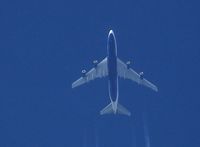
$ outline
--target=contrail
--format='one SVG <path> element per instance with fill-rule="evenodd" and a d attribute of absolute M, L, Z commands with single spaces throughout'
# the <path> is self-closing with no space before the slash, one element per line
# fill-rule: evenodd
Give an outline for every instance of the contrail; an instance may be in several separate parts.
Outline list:
<path fill-rule="evenodd" d="M 98 131 L 96 127 L 95 132 L 95 147 L 99 147 L 99 142 Z"/>
<path fill-rule="evenodd" d="M 83 147 L 87 147 L 87 131 L 88 130 L 84 129 L 83 136 Z"/>
<path fill-rule="evenodd" d="M 148 127 L 146 118 L 146 114 L 145 113 L 147 112 L 144 112 L 143 116 L 144 128 L 144 135 L 145 143 L 145 147 L 150 147 L 150 139 Z"/>
<path fill-rule="evenodd" d="M 131 131 L 132 135 L 131 133 L 132 137 L 131 139 L 133 139 L 131 141 L 132 147 L 136 147 L 136 139 L 135 126 L 132 126 L 131 130 L 132 128 L 132 133 Z"/>
<path fill-rule="evenodd" d="M 130 127 L 131 131 L 131 145 L 132 147 L 136 147 L 136 122 L 135 117 L 133 117 L 135 118 L 131 117 L 131 124 L 133 125 L 130 126 L 131 128 Z"/>

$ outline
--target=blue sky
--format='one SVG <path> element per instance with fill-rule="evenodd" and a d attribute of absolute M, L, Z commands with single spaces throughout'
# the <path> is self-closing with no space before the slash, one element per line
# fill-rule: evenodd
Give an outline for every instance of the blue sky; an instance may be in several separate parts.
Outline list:
<path fill-rule="evenodd" d="M 200 121 L 199 114 L 199 108 L 200 102 L 199 98 L 200 50 L 200 18 L 199 1 L 175 0 L 164 1 L 154 0 L 118 1 L 110 0 L 94 1 L 90 0 L 86 1 L 52 0 L 47 1 L 43 0 L 27 1 L 0 1 L 0 65 L 1 69 L 0 76 L 0 146 L 13 147 L 44 147 L 67 146 L 86 147 L 135 146 L 140 147 L 145 146 L 145 127 L 152 147 L 195 147 L 199 146 L 199 125 Z M 159 88 L 159 92 L 155 93 L 149 89 L 139 86 L 132 82 L 120 79 L 119 92 L 120 103 L 127 107 L 133 114 L 131 118 L 120 116 L 99 116 L 99 111 L 109 103 L 107 84 L 107 78 L 95 81 L 76 89 L 71 89 L 71 83 L 79 77 L 82 69 L 89 70 L 92 66 L 92 61 L 96 59 L 101 60 L 106 56 L 106 48 L 107 34 L 110 29 L 114 30 L 117 40 L 119 57 L 124 61 L 129 60 L 133 62 L 132 67 L 138 72 L 143 71 L 146 78 L 156 84 Z"/>

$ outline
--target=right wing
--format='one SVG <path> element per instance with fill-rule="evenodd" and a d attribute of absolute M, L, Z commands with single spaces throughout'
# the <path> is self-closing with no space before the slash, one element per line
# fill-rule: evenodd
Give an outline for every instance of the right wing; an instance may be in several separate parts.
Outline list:
<path fill-rule="evenodd" d="M 137 83 L 145 86 L 148 87 L 157 92 L 158 90 L 158 88 L 153 84 L 144 78 L 141 78 L 139 74 L 137 73 L 132 69 L 127 67 L 127 65 L 122 61 L 118 58 L 117 60 L 118 76 L 121 77 L 126 78 L 124 79 L 129 79 L 136 82 Z"/>
<path fill-rule="evenodd" d="M 72 88 L 74 88 L 81 85 L 86 83 L 97 78 L 101 78 L 107 76 L 108 74 L 107 61 L 107 57 L 104 59 L 93 68 L 83 76 L 74 82 L 72 84 Z"/>

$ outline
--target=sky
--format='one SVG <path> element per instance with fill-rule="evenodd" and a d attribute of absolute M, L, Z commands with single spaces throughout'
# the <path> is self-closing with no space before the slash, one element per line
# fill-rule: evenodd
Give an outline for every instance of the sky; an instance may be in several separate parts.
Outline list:
<path fill-rule="evenodd" d="M 200 127 L 200 119 L 199 115 L 200 109 L 199 79 L 200 69 L 200 10 L 198 1 L 184 0 L 170 0 L 166 1 L 152 0 L 126 0 L 122 1 L 110 0 L 97 1 L 93 0 L 80 1 L 76 0 L 40 0 L 28 1 L 22 0 L 18 1 L 10 0 L 6 1 L 2 0 L 0 4 L 0 109 L 0 146 L 5 147 L 130 147 L 199 147 L 200 143 L 199 135 Z M 132 63 L 131 67 L 138 72 L 143 71 L 146 78 L 158 86 L 159 92 L 157 93 L 128 80 L 119 79 L 119 102 L 132 112 L 132 117 L 110 115 L 100 116 L 99 111 L 109 104 L 107 78 L 96 80 L 75 89 L 71 89 L 72 82 L 81 76 L 81 69 L 88 70 L 93 67 L 92 60 L 102 60 L 106 55 L 107 36 L 110 29 L 114 30 L 117 41 L 119 58 L 124 61 L 130 60 Z"/>

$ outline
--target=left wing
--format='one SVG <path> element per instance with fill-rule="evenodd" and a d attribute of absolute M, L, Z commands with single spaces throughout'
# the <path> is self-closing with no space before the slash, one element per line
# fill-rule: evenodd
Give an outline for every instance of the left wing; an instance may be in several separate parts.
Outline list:
<path fill-rule="evenodd" d="M 93 68 L 83 76 L 74 82 L 72 84 L 72 88 L 74 88 L 81 85 L 86 83 L 97 78 L 101 78 L 107 76 L 108 74 L 107 61 L 107 57 L 104 59 Z"/>
<path fill-rule="evenodd" d="M 118 76 L 121 77 L 126 78 L 124 79 L 129 79 L 136 82 L 137 83 L 145 86 L 148 87 L 157 92 L 158 90 L 158 88 L 153 84 L 147 80 L 137 73 L 132 69 L 128 67 L 127 66 L 125 63 L 118 58 L 117 61 Z"/>

